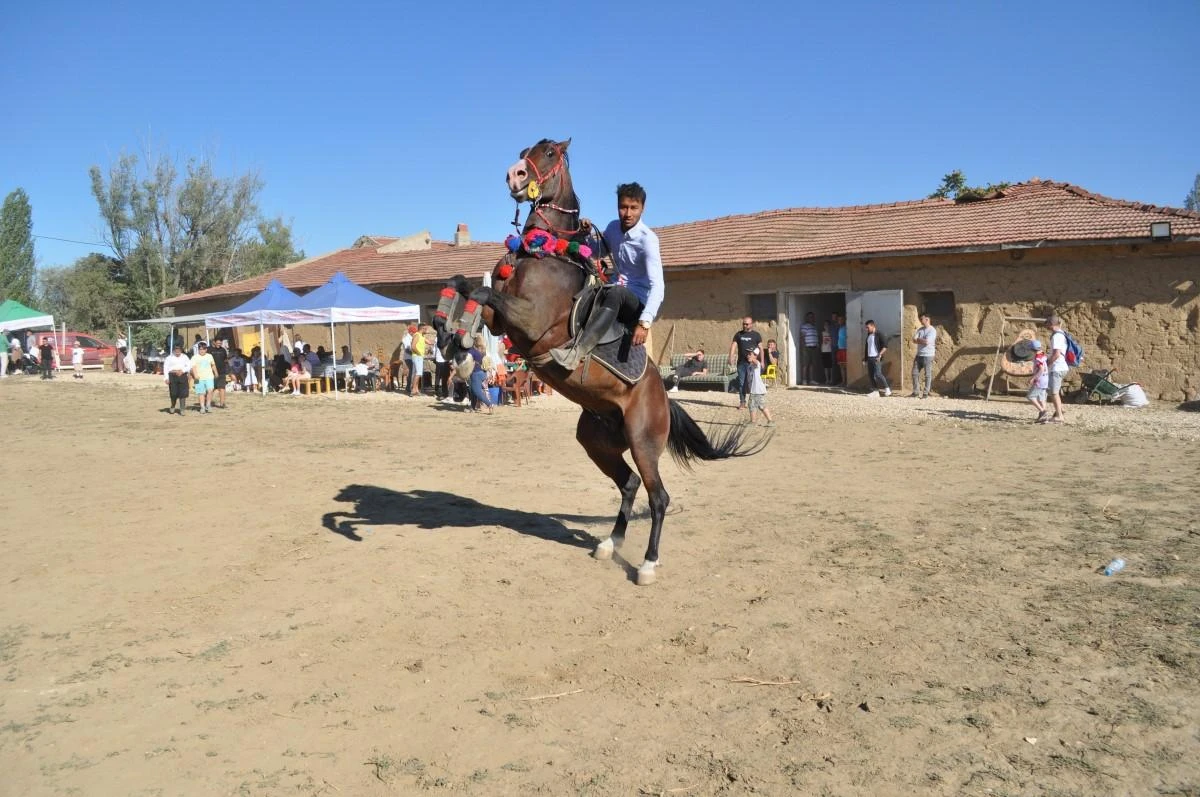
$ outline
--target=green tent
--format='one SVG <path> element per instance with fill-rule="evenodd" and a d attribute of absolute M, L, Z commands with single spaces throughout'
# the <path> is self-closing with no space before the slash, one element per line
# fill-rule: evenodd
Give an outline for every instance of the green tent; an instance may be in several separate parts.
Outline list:
<path fill-rule="evenodd" d="M 7 332 L 17 330 L 40 327 L 49 327 L 53 330 L 54 322 L 53 316 L 45 314 L 30 308 L 14 300 L 9 299 L 0 304 L 0 330 Z"/>

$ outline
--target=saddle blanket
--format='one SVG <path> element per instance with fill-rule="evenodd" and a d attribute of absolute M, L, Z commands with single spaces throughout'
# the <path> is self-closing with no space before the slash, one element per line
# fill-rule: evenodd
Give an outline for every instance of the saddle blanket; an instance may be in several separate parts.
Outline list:
<path fill-rule="evenodd" d="M 630 346 L 631 336 L 626 335 L 611 342 L 598 345 L 591 354 L 591 358 L 621 379 L 629 384 L 636 384 L 644 375 L 647 369 L 648 359 L 645 345 Z"/>

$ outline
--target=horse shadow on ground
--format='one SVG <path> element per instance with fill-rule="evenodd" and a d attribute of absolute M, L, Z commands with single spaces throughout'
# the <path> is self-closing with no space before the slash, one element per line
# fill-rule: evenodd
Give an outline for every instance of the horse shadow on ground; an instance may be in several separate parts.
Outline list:
<path fill-rule="evenodd" d="M 353 511 L 332 511 L 323 515 L 323 525 L 328 530 L 356 542 L 364 540 L 358 532 L 362 527 L 379 526 L 413 526 L 426 530 L 480 527 L 504 527 L 519 533 L 575 547 L 591 549 L 599 540 L 582 529 L 569 527 L 567 523 L 576 524 L 611 522 L 615 516 L 548 515 L 492 506 L 448 492 L 425 490 L 399 491 L 376 486 L 355 484 L 342 488 L 334 500 L 353 505 Z"/>

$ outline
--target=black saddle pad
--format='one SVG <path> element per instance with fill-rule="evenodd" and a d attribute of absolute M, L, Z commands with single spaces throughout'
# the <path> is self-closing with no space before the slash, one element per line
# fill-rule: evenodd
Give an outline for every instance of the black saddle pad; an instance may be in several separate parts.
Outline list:
<path fill-rule="evenodd" d="M 629 384 L 636 384 L 646 372 L 648 360 L 645 345 L 631 346 L 632 335 L 624 324 L 616 319 L 602 335 L 600 344 L 592 351 L 591 357 L 605 368 Z M 586 288 L 575 299 L 569 319 L 569 331 L 573 338 L 582 327 L 585 319 L 589 316 L 600 290 L 604 290 L 602 286 Z"/>
<path fill-rule="evenodd" d="M 592 359 L 629 384 L 636 384 L 646 373 L 648 361 L 645 345 L 631 346 L 631 335 L 626 334 L 622 338 L 598 345 L 591 355 Z"/>

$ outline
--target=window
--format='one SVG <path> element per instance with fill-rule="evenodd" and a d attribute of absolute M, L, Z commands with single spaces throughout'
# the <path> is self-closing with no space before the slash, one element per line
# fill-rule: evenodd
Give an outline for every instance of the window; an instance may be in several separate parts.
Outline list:
<path fill-rule="evenodd" d="M 777 320 L 776 294 L 772 293 L 747 295 L 748 315 L 756 321 L 773 322 Z"/>
<path fill-rule="evenodd" d="M 920 304 L 917 311 L 927 313 L 933 321 L 951 322 L 955 320 L 956 314 L 954 295 L 952 291 L 936 291 L 932 292 L 919 292 Z"/>
<path fill-rule="evenodd" d="M 87 348 L 102 348 L 101 344 L 97 340 L 82 336 L 78 336 L 76 339 L 80 346 Z"/>

